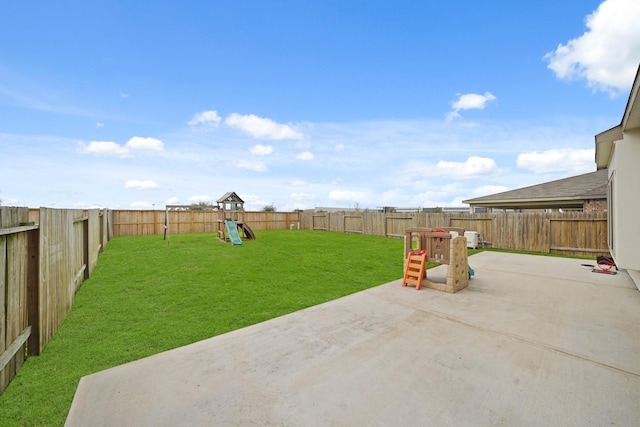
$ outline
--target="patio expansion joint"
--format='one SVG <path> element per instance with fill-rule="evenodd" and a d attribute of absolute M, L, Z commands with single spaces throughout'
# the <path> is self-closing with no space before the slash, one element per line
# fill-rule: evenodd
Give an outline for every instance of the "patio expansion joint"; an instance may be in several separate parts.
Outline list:
<path fill-rule="evenodd" d="M 584 361 L 625 375 L 629 375 L 640 380 L 640 372 L 635 372 L 606 362 L 600 361 L 585 355 L 581 354 L 559 347 L 511 333 L 498 330 L 477 325 L 464 320 L 433 309 L 415 308 L 417 307 L 393 299 L 394 303 L 400 304 L 408 308 L 436 317 L 469 327 L 485 333 L 495 334 L 541 349 L 555 352 L 573 358 L 579 359 Z"/>

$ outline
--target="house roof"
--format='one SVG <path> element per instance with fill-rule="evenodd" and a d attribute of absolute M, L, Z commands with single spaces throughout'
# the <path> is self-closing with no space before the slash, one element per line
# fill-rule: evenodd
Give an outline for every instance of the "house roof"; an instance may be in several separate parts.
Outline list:
<path fill-rule="evenodd" d="M 607 168 L 611 158 L 614 142 L 623 139 L 623 133 L 628 130 L 640 128 L 640 101 L 638 98 L 638 93 L 640 90 L 640 65 L 636 74 L 624 113 L 620 124 L 595 136 L 595 159 L 598 169 L 603 169 Z"/>
<path fill-rule="evenodd" d="M 582 207 L 584 200 L 597 199 L 606 199 L 608 178 L 606 168 L 598 171 L 512 190 L 462 201 L 471 205 L 502 208 L 516 208 L 525 209 L 560 207 Z"/>

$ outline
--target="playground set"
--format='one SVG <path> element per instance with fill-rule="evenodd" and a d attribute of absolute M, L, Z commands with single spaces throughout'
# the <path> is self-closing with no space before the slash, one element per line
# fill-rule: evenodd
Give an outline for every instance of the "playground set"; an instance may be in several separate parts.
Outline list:
<path fill-rule="evenodd" d="M 406 230 L 404 251 L 405 255 L 405 271 L 402 286 L 413 285 L 418 291 L 422 286 L 450 293 L 454 293 L 468 286 L 469 279 L 475 273 L 467 263 L 467 240 L 464 236 L 464 229 L 456 227 L 444 227 L 439 229 L 425 228 L 410 228 Z M 427 279 L 426 264 L 428 262 L 447 265 L 446 283 L 433 282 Z"/>
<path fill-rule="evenodd" d="M 220 240 L 231 242 L 235 246 L 241 246 L 243 240 L 250 240 L 255 239 L 255 235 L 249 225 L 244 222 L 244 201 L 234 192 L 228 192 L 217 200 L 218 212 L 219 217 L 218 222 L 217 233 Z"/>
<path fill-rule="evenodd" d="M 241 246 L 243 240 L 255 239 L 255 235 L 249 225 L 244 222 L 244 201 L 234 192 L 228 192 L 217 200 L 217 206 L 209 206 L 202 208 L 203 210 L 214 211 L 218 212 L 217 229 L 218 239 L 225 241 L 229 241 L 235 246 Z M 169 211 L 183 211 L 192 209 L 192 205 L 166 205 L 164 239 L 170 244 L 170 219 Z"/>

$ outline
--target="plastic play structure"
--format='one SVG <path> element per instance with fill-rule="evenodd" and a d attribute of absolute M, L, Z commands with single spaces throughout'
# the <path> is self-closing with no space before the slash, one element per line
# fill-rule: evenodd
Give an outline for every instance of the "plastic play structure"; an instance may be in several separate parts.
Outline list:
<path fill-rule="evenodd" d="M 243 207 L 244 201 L 234 192 L 228 192 L 217 200 L 218 210 L 218 222 L 217 233 L 220 240 L 231 242 L 235 246 L 241 246 L 243 240 L 250 240 L 255 239 L 255 235 L 250 227 L 243 221 L 245 212 Z"/>
<path fill-rule="evenodd" d="M 464 229 L 455 227 L 444 227 L 439 229 L 423 228 L 410 228 L 406 230 L 405 243 L 405 271 L 402 286 L 413 285 L 418 291 L 422 286 L 446 292 L 454 293 L 468 286 L 469 280 L 474 273 L 467 263 L 467 242 L 464 236 Z M 431 282 L 427 279 L 426 268 L 427 262 L 447 265 L 446 283 Z M 416 242 L 417 248 L 413 247 Z"/>

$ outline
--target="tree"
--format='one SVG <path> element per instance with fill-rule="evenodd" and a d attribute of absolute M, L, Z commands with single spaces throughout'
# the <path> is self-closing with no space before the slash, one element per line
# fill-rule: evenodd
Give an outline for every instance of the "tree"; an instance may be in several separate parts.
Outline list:
<path fill-rule="evenodd" d="M 209 202 L 200 202 L 196 203 L 192 203 L 189 207 L 190 210 L 211 210 L 215 208 L 215 206 Z"/>
<path fill-rule="evenodd" d="M 262 211 L 267 212 L 275 212 L 276 210 L 276 208 L 273 203 L 272 204 L 266 205 L 262 208 Z"/>

